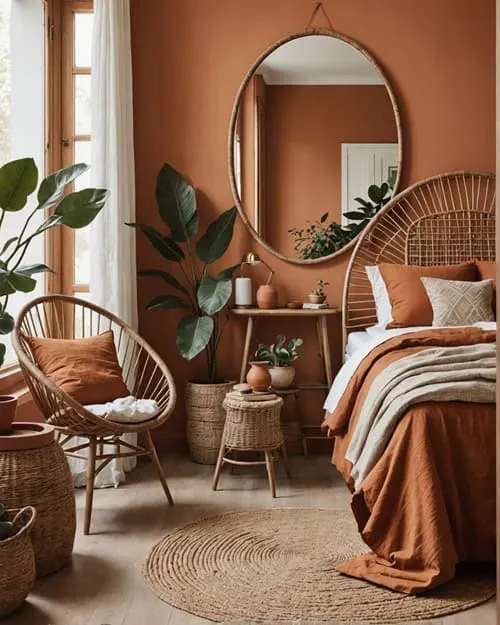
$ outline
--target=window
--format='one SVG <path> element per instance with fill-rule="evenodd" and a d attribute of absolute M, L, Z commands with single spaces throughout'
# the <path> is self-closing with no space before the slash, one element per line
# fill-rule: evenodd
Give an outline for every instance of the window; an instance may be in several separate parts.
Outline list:
<path fill-rule="evenodd" d="M 39 172 L 39 178 L 43 177 L 45 170 L 45 17 L 43 0 L 0 0 L 0 163 L 29 156 L 35 159 Z M 2 222 L 0 241 L 4 242 L 10 238 L 19 234 L 30 208 L 35 208 L 36 193 L 26 208 L 19 212 L 6 214 Z M 42 292 L 44 288 L 44 282 L 41 278 L 34 293 L 17 293 L 9 297 L 7 310 L 15 316 L 26 302 Z M 43 237 L 35 239 L 24 259 L 24 264 L 39 263 L 45 258 Z M 14 353 L 7 339 L 6 365 L 15 361 Z M 31 221 L 32 226 L 36 226 L 37 218 L 41 221 L 44 215 L 40 215 Z"/>

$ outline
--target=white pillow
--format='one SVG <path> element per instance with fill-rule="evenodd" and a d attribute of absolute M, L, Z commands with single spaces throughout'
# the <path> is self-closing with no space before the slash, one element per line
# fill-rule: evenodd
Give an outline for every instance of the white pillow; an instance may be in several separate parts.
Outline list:
<path fill-rule="evenodd" d="M 392 310 L 387 288 L 378 266 L 366 266 L 365 269 L 371 285 L 373 295 L 375 302 L 377 318 L 377 323 L 376 327 L 385 328 L 392 320 Z"/>

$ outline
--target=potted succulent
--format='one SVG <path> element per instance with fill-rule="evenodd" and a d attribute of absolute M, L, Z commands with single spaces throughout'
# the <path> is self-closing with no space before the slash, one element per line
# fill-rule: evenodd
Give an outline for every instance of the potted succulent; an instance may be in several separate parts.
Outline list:
<path fill-rule="evenodd" d="M 52 271 L 47 265 L 41 263 L 26 265 L 23 261 L 32 241 L 54 227 L 64 225 L 74 229 L 83 228 L 92 222 L 104 205 L 109 195 L 106 189 L 89 188 L 66 194 L 66 187 L 90 168 L 84 164 L 76 164 L 60 170 L 48 176 L 38 185 L 39 173 L 33 158 L 24 158 L 5 163 L 0 169 L 0 231 L 11 213 L 17 213 L 25 208 L 30 197 L 38 187 L 36 200 L 18 235 L 3 241 L 0 250 L 0 335 L 5 336 L 12 332 L 14 325 L 14 318 L 8 311 L 9 296 L 17 292 L 29 293 L 35 289 L 37 283 L 35 275 Z M 0 396 L 0 435 L 10 431 L 18 400 L 13 396 Z M 0 340 L 0 368 L 4 362 L 6 350 L 6 344 Z M 38 214 L 43 216 L 34 227 L 32 222 Z"/>
<path fill-rule="evenodd" d="M 223 318 L 223 312 L 232 295 L 232 276 L 239 264 L 230 267 L 213 275 L 209 274 L 209 267 L 223 256 L 231 242 L 237 212 L 235 207 L 223 212 L 195 242 L 199 229 L 199 222 L 195 190 L 177 170 L 165 163 L 157 176 L 156 195 L 160 218 L 168 229 L 166 234 L 149 225 L 137 223 L 127 224 L 141 232 L 168 264 L 166 269 L 147 269 L 139 271 L 139 276 L 159 278 L 170 290 L 153 298 L 147 305 L 147 310 L 181 310 L 184 314 L 177 325 L 176 344 L 181 356 L 190 361 L 204 352 L 207 364 L 206 377 L 188 382 L 186 392 L 187 436 L 192 459 L 198 462 L 212 464 L 216 462 L 225 415 L 222 405 L 223 399 L 234 383 L 220 379 L 217 373 L 217 353 L 227 320 L 227 314 Z M 171 273 L 171 268 L 178 268 L 177 275 Z"/>
<path fill-rule="evenodd" d="M 324 289 L 329 283 L 325 282 L 321 279 L 318 279 L 316 288 L 308 295 L 309 302 L 313 304 L 321 304 L 325 302 L 326 296 Z"/>
<path fill-rule="evenodd" d="M 290 387 L 293 382 L 295 375 L 295 369 L 292 363 L 302 356 L 296 349 L 303 344 L 302 338 L 293 338 L 288 341 L 284 335 L 278 335 L 276 342 L 270 345 L 263 344 L 259 344 L 254 357 L 254 361 L 264 361 L 269 363 L 269 372 L 271 376 L 271 386 L 277 389 L 286 389 Z"/>

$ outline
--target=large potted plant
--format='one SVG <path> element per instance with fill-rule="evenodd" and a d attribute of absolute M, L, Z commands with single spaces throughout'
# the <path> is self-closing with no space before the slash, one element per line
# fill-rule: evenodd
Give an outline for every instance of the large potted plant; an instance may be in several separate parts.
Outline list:
<path fill-rule="evenodd" d="M 75 229 L 82 228 L 90 224 L 104 206 L 109 194 L 106 189 L 89 188 L 66 194 L 67 186 L 90 168 L 84 164 L 76 164 L 60 170 L 44 178 L 38 187 L 39 174 L 34 160 L 29 157 L 8 162 L 0 168 L 0 234 L 3 226 L 8 222 L 9 214 L 21 211 L 25 208 L 31 195 L 38 189 L 33 209 L 28 215 L 18 234 L 2 241 L 0 248 L 0 334 L 4 337 L 12 332 L 15 320 L 8 310 L 9 297 L 16 292 L 30 293 L 34 290 L 37 284 L 36 275 L 52 271 L 47 265 L 40 263 L 26 265 L 23 261 L 33 240 L 55 227 L 63 225 Z M 8 432 L 11 426 L 17 401 L 15 397 L 0 396 L 0 435 Z M 5 340 L 0 340 L 0 367 L 4 364 L 6 349 Z M 41 220 L 35 217 L 42 214 Z"/>
<path fill-rule="evenodd" d="M 295 377 L 295 368 L 293 364 L 301 355 L 296 349 L 303 344 L 302 338 L 292 338 L 288 341 L 284 335 L 278 335 L 276 342 L 270 345 L 263 344 L 259 344 L 254 357 L 255 360 L 268 362 L 269 366 L 269 372 L 271 376 L 271 386 L 276 389 L 286 389 L 290 387 Z"/>
<path fill-rule="evenodd" d="M 235 207 L 225 211 L 199 237 L 199 222 L 195 190 L 180 173 L 168 164 L 164 164 L 157 177 L 156 196 L 160 217 L 168 229 L 167 233 L 159 231 L 150 225 L 135 223 L 127 225 L 135 228 L 143 234 L 167 263 L 167 269 L 147 269 L 139 271 L 139 276 L 160 278 L 169 288 L 169 292 L 157 296 L 148 303 L 146 309 L 182 310 L 184 314 L 177 326 L 176 335 L 177 348 L 183 358 L 190 361 L 201 354 L 205 354 L 207 367 L 204 379 L 189 381 L 186 386 L 187 439 L 192 460 L 206 464 L 215 464 L 225 418 L 222 402 L 232 383 L 219 378 L 217 372 L 217 353 L 227 320 L 221 318 L 232 293 L 232 276 L 238 264 L 213 275 L 209 274 L 209 267 L 223 256 L 231 242 L 237 212 Z M 172 267 L 179 268 L 175 276 L 171 271 Z"/>

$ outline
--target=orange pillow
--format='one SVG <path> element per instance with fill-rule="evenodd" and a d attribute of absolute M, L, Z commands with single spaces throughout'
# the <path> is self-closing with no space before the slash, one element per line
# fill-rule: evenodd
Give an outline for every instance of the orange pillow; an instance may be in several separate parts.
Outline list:
<path fill-rule="evenodd" d="M 479 275 L 480 280 L 493 279 L 493 309 L 496 313 L 496 262 L 492 261 L 482 261 L 476 260 L 475 262 Z"/>
<path fill-rule="evenodd" d="M 476 278 L 476 267 L 473 261 L 457 265 L 429 266 L 404 265 L 381 263 L 379 268 L 387 289 L 392 311 L 392 322 L 386 327 L 390 328 L 419 326 L 431 326 L 433 319 L 433 311 L 421 279 L 422 277 L 437 278 L 449 280 L 472 281 Z"/>
<path fill-rule="evenodd" d="M 113 332 L 110 330 L 98 336 L 74 340 L 26 337 L 36 363 L 43 372 L 60 388 L 78 402 L 84 405 L 105 403 L 130 394 L 122 378 L 122 371 L 118 361 Z"/>

